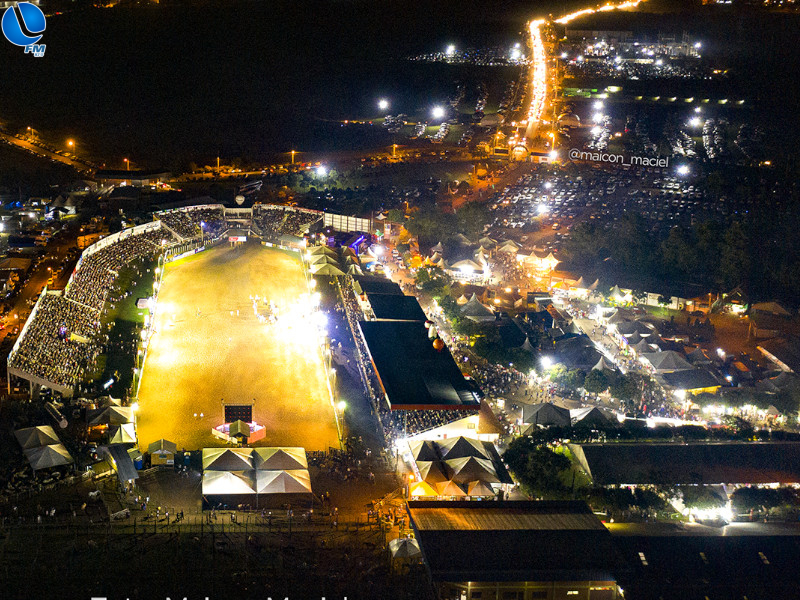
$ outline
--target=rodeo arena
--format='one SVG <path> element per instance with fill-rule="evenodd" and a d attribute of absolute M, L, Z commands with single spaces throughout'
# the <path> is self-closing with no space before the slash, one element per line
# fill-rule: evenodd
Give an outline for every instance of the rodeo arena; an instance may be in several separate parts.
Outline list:
<path fill-rule="evenodd" d="M 163 469 L 201 478 L 187 493 L 210 520 L 225 508 L 250 511 L 296 506 L 313 513 L 315 506 L 336 523 L 339 516 L 328 491 L 315 492 L 312 482 L 334 480 L 332 485 L 357 480 L 375 485 L 376 476 L 387 477 L 392 491 L 370 509 L 370 515 L 397 525 L 399 498 L 461 499 L 501 497 L 513 484 L 494 446 L 502 429 L 475 382 L 464 375 L 418 302 L 387 278 L 369 274 L 375 265 L 375 222 L 285 206 L 259 205 L 250 208 L 200 205 L 154 213 L 154 220 L 107 236 L 84 250 L 64 290 L 43 289 L 7 360 L 8 387 L 43 402 L 54 424 L 19 429 L 16 434 L 33 473 L 14 473 L 7 497 L 70 481 L 93 481 L 112 519 L 174 523 L 185 511 L 154 504 L 146 484 Z M 115 338 L 116 307 L 134 302 L 139 325 L 130 341 Z M 346 411 L 360 411 L 378 442 L 368 449 L 346 423 Z M 111 350 L 133 355 L 132 376 L 105 368 L 105 355 Z M 336 368 L 346 371 L 362 399 L 340 398 Z"/>

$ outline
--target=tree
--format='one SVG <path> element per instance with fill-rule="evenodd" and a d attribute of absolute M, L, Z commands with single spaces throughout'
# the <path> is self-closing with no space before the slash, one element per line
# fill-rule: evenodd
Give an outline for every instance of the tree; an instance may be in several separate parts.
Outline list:
<path fill-rule="evenodd" d="M 733 222 L 725 232 L 720 250 L 720 256 L 719 273 L 721 282 L 726 288 L 730 289 L 744 280 L 748 281 L 751 263 L 750 258 L 751 247 L 743 226 L 738 222 Z"/>
<path fill-rule="evenodd" d="M 700 485 L 694 486 L 679 486 L 683 500 L 684 505 L 688 508 L 692 508 L 700 510 L 705 510 L 724 507 L 727 500 L 715 492 L 711 486 Z"/>
<path fill-rule="evenodd" d="M 630 375 L 621 375 L 614 380 L 610 385 L 609 390 L 612 397 L 622 402 L 631 402 L 637 397 L 639 390 L 636 379 Z"/>
<path fill-rule="evenodd" d="M 445 213 L 431 203 L 422 204 L 419 209 L 413 212 L 405 226 L 408 231 L 419 238 L 428 241 L 436 241 L 452 236 L 456 231 L 456 216 L 451 213 Z"/>
<path fill-rule="evenodd" d="M 468 237 L 473 238 L 483 232 L 485 226 L 489 219 L 488 209 L 485 204 L 474 202 L 467 202 L 456 213 L 458 231 L 462 233 Z"/>
<path fill-rule="evenodd" d="M 387 212 L 387 220 L 393 223 L 401 223 L 405 222 L 405 214 L 402 210 L 398 209 L 392 209 Z"/>
<path fill-rule="evenodd" d="M 586 376 L 583 387 L 588 392 L 597 395 L 607 390 L 609 386 L 608 378 L 604 372 L 598 369 L 592 369 Z"/>
<path fill-rule="evenodd" d="M 511 442 L 504 455 L 504 459 L 525 491 L 533 496 L 545 498 L 556 498 L 563 497 L 568 491 L 562 480 L 571 466 L 570 460 L 562 454 L 557 453 L 545 446 L 537 446 L 531 438 L 525 437 L 520 437 Z"/>

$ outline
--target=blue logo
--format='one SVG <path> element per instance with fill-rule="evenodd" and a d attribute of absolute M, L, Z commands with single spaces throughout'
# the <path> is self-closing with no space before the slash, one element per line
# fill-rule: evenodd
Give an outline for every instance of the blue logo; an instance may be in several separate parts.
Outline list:
<path fill-rule="evenodd" d="M 26 54 L 30 53 L 37 57 L 42 57 L 45 52 L 45 44 L 37 44 L 46 28 L 46 22 L 45 15 L 38 6 L 28 2 L 19 2 L 5 10 L 1 23 L 3 33 L 10 43 L 24 47 Z"/>

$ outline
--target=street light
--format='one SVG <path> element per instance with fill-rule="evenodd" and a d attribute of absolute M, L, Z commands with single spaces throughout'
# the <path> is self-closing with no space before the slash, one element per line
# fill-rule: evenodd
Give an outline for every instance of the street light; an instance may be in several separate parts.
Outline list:
<path fill-rule="evenodd" d="M 296 152 L 295 150 L 291 150 L 290 155 L 291 153 L 291 164 L 293 165 L 295 162 L 295 156 Z"/>
<path fill-rule="evenodd" d="M 439 119 L 443 118 L 445 114 L 445 110 L 443 107 L 439 106 L 434 106 L 431 113 L 434 119 Z"/>
<path fill-rule="evenodd" d="M 71 139 L 67 141 L 67 144 L 70 149 L 70 150 L 74 150 L 75 143 L 74 140 Z"/>
<path fill-rule="evenodd" d="M 677 173 L 680 175 L 684 176 L 689 174 L 690 170 L 689 166 L 684 164 L 683 165 L 679 165 L 677 168 Z"/>
<path fill-rule="evenodd" d="M 385 111 L 389 109 L 390 104 L 388 100 L 386 99 L 380 99 L 378 103 L 378 106 L 381 111 Z"/>
<path fill-rule="evenodd" d="M 130 162 L 128 158 L 124 158 L 123 160 L 126 165 L 126 171 L 129 171 L 130 169 Z"/>
<path fill-rule="evenodd" d="M 456 49 L 455 45 L 452 45 L 452 44 L 447 46 L 446 50 L 446 54 L 449 58 L 450 57 L 454 56 Z"/>

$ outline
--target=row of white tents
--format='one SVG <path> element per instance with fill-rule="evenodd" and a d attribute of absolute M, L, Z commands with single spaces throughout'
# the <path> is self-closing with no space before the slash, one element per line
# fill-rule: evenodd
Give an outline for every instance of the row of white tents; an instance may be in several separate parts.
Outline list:
<path fill-rule="evenodd" d="M 15 436 L 20 444 L 29 463 L 34 471 L 71 464 L 75 461 L 50 426 L 36 426 L 22 429 L 15 431 Z"/>
<path fill-rule="evenodd" d="M 272 447 L 270 448 L 204 448 L 202 455 L 203 476 L 202 481 L 202 494 L 210 502 L 230 500 L 241 496 L 283 494 L 299 494 L 308 495 L 312 493 L 305 449 L 295 447 Z"/>

